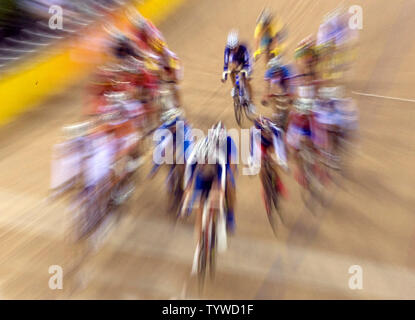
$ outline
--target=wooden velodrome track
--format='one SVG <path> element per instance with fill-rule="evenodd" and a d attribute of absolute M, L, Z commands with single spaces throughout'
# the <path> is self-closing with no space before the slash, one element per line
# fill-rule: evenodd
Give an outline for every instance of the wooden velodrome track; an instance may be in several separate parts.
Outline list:
<path fill-rule="evenodd" d="M 208 285 L 203 295 L 199 295 L 193 281 L 189 279 L 194 247 L 193 219 L 174 225 L 166 216 L 166 198 L 163 171 L 152 181 L 146 180 L 150 157 L 142 170 L 135 193 L 121 219 L 104 240 L 96 253 L 83 264 L 77 276 L 80 283 L 78 287 L 71 286 L 65 277 L 69 247 L 65 241 L 66 215 L 65 201 L 45 203 L 49 184 L 52 145 L 58 140 L 61 126 L 79 118 L 85 92 L 83 82 L 74 87 L 21 117 L 0 130 L 0 299 L 213 299 L 356 299 L 415 298 L 415 140 L 411 135 L 415 114 L 415 102 L 352 94 L 358 103 L 360 114 L 360 135 L 355 154 L 350 164 L 350 175 L 333 191 L 330 205 L 313 215 L 305 209 L 300 198 L 299 189 L 292 176 L 284 174 L 283 178 L 289 191 L 289 198 L 284 204 L 284 216 L 287 226 L 279 228 L 279 237 L 275 238 L 269 226 L 261 199 L 259 177 L 239 176 L 237 183 L 237 232 L 231 240 L 229 250 L 218 259 L 216 282 Z M 252 36 L 256 18 L 265 1 L 237 0 L 190 1 L 160 26 L 170 46 L 184 62 L 183 100 L 187 116 L 193 126 L 205 130 L 221 118 L 229 128 L 235 127 L 229 84 L 222 85 L 220 80 L 226 34 L 229 29 L 237 27 L 252 47 Z M 363 6 L 363 29 L 360 33 L 359 55 L 349 80 L 350 91 L 408 99 L 415 98 L 413 88 L 415 72 L 413 39 L 415 2 L 411 0 L 359 0 L 352 3 Z M 299 1 L 273 1 L 273 5 L 289 27 L 289 45 L 286 59 L 291 61 L 293 45 L 311 32 L 316 32 L 323 15 L 336 6 L 333 0 L 303 0 Z M 49 290 L 49 265 L 62 265 L 64 273 L 64 290 Z M 348 286 L 351 265 L 360 265 L 363 269 L 363 290 L 351 290 Z M 264 64 L 261 59 L 255 66 L 253 84 L 258 106 L 261 93 Z"/>

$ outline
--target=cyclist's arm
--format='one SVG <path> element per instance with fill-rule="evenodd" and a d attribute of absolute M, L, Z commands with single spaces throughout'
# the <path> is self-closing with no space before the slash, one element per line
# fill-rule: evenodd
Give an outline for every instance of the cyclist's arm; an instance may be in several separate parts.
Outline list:
<path fill-rule="evenodd" d="M 244 69 L 247 71 L 249 71 L 251 66 L 251 57 L 248 49 L 245 49 L 244 55 L 244 59 L 243 68 Z"/>
<path fill-rule="evenodd" d="M 226 71 L 228 71 L 229 63 L 229 59 L 230 51 L 228 47 L 226 47 L 224 53 L 224 66 L 223 70 Z"/>
<path fill-rule="evenodd" d="M 256 28 L 255 29 L 254 35 L 255 43 L 255 53 L 259 48 L 261 38 L 261 34 L 262 28 L 261 24 L 257 24 Z"/>

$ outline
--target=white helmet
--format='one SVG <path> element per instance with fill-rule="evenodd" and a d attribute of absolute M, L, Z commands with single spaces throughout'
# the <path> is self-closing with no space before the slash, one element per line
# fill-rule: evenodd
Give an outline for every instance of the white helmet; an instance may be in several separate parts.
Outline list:
<path fill-rule="evenodd" d="M 282 67 L 282 61 L 280 56 L 276 56 L 271 59 L 270 60 L 268 63 L 268 68 L 278 68 L 278 69 Z"/>
<path fill-rule="evenodd" d="M 162 119 L 160 119 L 164 122 L 169 122 L 173 121 L 178 117 L 180 117 L 184 115 L 184 112 L 181 110 L 177 108 L 174 108 L 167 110 L 162 114 Z"/>
<path fill-rule="evenodd" d="M 229 32 L 227 40 L 227 47 L 230 47 L 228 48 L 233 49 L 237 47 L 239 43 L 239 39 L 238 32 L 237 30 L 231 30 L 233 31 Z"/>
<path fill-rule="evenodd" d="M 227 135 L 226 128 L 223 124 L 222 121 L 218 121 L 209 131 L 209 133 L 208 137 L 210 137 L 217 145 L 218 143 L 220 144 L 225 140 L 226 140 Z"/>
<path fill-rule="evenodd" d="M 268 8 L 264 8 L 261 12 L 258 18 L 257 19 L 257 24 L 260 23 L 266 24 L 270 23 L 273 17 L 272 13 L 271 12 Z"/>

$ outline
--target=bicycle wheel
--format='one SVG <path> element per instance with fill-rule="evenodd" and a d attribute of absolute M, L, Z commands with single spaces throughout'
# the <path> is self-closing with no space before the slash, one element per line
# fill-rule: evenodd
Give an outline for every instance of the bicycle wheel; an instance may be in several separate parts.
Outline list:
<path fill-rule="evenodd" d="M 240 103 L 239 98 L 240 97 L 236 96 L 234 98 L 234 106 L 235 118 L 237 123 L 241 128 L 242 122 L 242 112 Z"/>
<path fill-rule="evenodd" d="M 254 121 L 255 117 L 254 113 L 250 111 L 249 107 L 249 103 L 248 102 L 244 102 L 244 103 L 243 107 L 246 118 L 251 121 Z"/>
<path fill-rule="evenodd" d="M 217 231 L 216 229 L 217 225 L 215 220 L 214 218 L 212 219 L 211 228 L 210 242 L 209 261 L 209 267 L 210 275 L 211 279 L 214 279 L 215 275 L 216 267 L 216 262 L 217 242 Z M 216 214 L 213 211 L 212 214 Z"/>
<path fill-rule="evenodd" d="M 182 200 L 183 190 L 181 187 L 181 177 L 176 167 L 169 178 L 168 186 L 169 194 L 169 210 L 177 219 L 181 208 L 180 207 L 180 205 Z"/>
<path fill-rule="evenodd" d="M 207 233 L 204 231 L 202 231 L 202 236 L 199 253 L 198 264 L 198 272 L 199 288 L 201 292 L 203 290 L 205 281 L 207 264 L 208 248 L 207 237 Z"/>
<path fill-rule="evenodd" d="M 274 192 L 275 194 L 275 189 L 273 186 L 272 177 L 267 164 L 266 169 L 266 174 L 265 181 L 263 181 L 263 195 L 267 216 L 267 217 L 272 229 L 275 236 L 277 235 L 276 230 L 277 227 L 275 214 L 274 212 L 276 209 L 276 203 Z"/>

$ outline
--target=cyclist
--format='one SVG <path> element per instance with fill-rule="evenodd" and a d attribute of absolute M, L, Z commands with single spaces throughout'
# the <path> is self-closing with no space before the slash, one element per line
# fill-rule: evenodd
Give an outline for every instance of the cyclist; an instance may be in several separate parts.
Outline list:
<path fill-rule="evenodd" d="M 318 31 L 316 45 L 320 58 L 320 67 L 322 76 L 324 79 L 333 81 L 339 79 L 342 75 L 342 70 L 347 63 L 349 58 L 347 55 L 349 54 L 347 46 L 349 41 L 351 38 L 351 33 L 347 25 L 347 20 L 341 10 L 338 9 L 330 13 L 325 16 L 323 22 L 320 26 Z"/>
<path fill-rule="evenodd" d="M 234 218 L 236 196 L 235 189 L 236 185 L 235 181 L 237 170 L 236 160 L 237 154 L 237 148 L 235 142 L 226 130 L 226 128 L 223 123 L 219 121 L 212 127 L 210 133 L 215 141 L 218 148 L 224 148 L 222 149 L 226 156 L 226 182 L 225 197 L 227 212 L 227 228 L 232 234 L 235 230 L 235 216 Z"/>
<path fill-rule="evenodd" d="M 86 135 L 88 128 L 91 125 L 92 121 L 85 122 L 63 127 L 62 129 L 63 139 L 60 143 L 55 144 L 53 148 L 53 153 L 51 169 L 50 199 L 53 199 L 71 189 L 75 187 L 80 183 L 82 174 L 82 161 L 84 153 Z"/>
<path fill-rule="evenodd" d="M 191 209 L 197 197 L 198 199 L 198 208 L 196 212 L 195 232 L 197 239 L 197 248 L 199 248 L 202 232 L 202 220 L 204 207 L 210 195 L 213 197 L 212 205 L 217 205 L 225 197 L 226 179 L 226 155 L 216 145 L 216 140 L 209 136 L 199 140 L 193 149 L 190 155 L 186 166 L 184 184 L 186 196 L 193 191 L 193 196 L 190 205 Z"/>
<path fill-rule="evenodd" d="M 334 159 L 334 137 L 338 131 L 337 122 L 337 116 L 334 103 L 335 93 L 336 87 L 322 87 L 318 89 L 318 94 L 313 107 L 313 119 L 314 119 L 312 128 L 313 134 L 312 136 L 314 145 L 318 148 L 320 155 L 322 155 L 322 160 L 325 164 L 333 167 L 336 165 Z"/>
<path fill-rule="evenodd" d="M 134 122 L 125 106 L 124 94 L 115 93 L 110 96 L 108 100 L 112 102 L 102 117 L 102 121 L 106 128 L 108 137 L 111 137 L 111 145 L 114 152 L 114 162 L 111 167 L 113 174 L 113 183 L 114 193 L 116 197 L 115 201 L 117 204 L 121 203 L 132 193 L 133 189 L 132 177 L 138 166 L 138 156 L 137 152 L 139 143 L 139 137 Z"/>
<path fill-rule="evenodd" d="M 255 40 L 255 45 L 254 60 L 257 60 L 262 53 L 266 52 L 266 63 L 274 56 L 279 56 L 282 52 L 283 47 L 283 43 L 285 36 L 285 30 L 281 23 L 278 20 L 277 23 L 273 22 L 274 18 L 270 10 L 266 8 L 261 13 L 257 20 L 254 36 Z"/>
<path fill-rule="evenodd" d="M 224 65 L 222 77 L 222 82 L 226 81 L 229 71 L 233 71 L 240 68 L 242 73 L 245 76 L 241 79 L 245 84 L 245 88 L 247 89 L 250 101 L 250 106 L 251 112 L 254 107 L 252 103 L 252 88 L 250 82 L 250 77 L 252 73 L 251 63 L 249 51 L 245 45 L 239 42 L 239 36 L 237 30 L 232 30 L 228 35 L 227 42 L 224 53 Z M 235 90 L 235 84 L 236 80 L 235 75 L 236 74 L 230 73 L 231 78 L 233 87 L 232 92 L 233 97 L 238 94 Z"/>
<path fill-rule="evenodd" d="M 309 84 L 315 81 L 318 77 L 316 68 L 318 60 L 318 56 L 317 52 L 315 48 L 315 42 L 311 36 L 309 36 L 304 39 L 300 41 L 295 50 L 295 56 L 296 64 L 298 68 L 300 77 L 303 84 Z"/>
<path fill-rule="evenodd" d="M 156 55 L 161 55 L 166 45 L 165 41 L 161 33 L 149 20 L 145 18 L 137 11 L 127 14 L 132 25 L 130 31 L 137 46 L 142 49 L 147 51 L 149 50 L 153 51 Z"/>
<path fill-rule="evenodd" d="M 265 74 L 264 78 L 266 85 L 265 93 L 263 99 L 262 104 L 267 105 L 268 101 L 269 95 L 275 91 L 274 88 L 277 86 L 280 92 L 285 95 L 290 96 L 293 94 L 293 86 L 292 82 L 293 76 L 292 68 L 288 65 L 282 63 L 281 59 L 282 58 L 278 56 L 271 59 L 268 64 L 268 68 Z"/>
<path fill-rule="evenodd" d="M 164 152 L 168 148 L 172 148 L 172 153 L 175 158 L 170 169 L 170 175 L 177 166 L 181 172 L 181 177 L 184 173 L 184 169 L 183 166 L 187 160 L 186 155 L 190 146 L 191 146 L 192 142 L 190 138 L 191 130 L 191 126 L 187 122 L 184 117 L 184 112 L 180 109 L 175 108 L 166 111 L 163 115 L 162 120 L 164 121 L 162 125 L 157 129 L 164 130 L 166 129 L 170 131 L 171 135 L 164 137 L 160 140 L 156 146 L 160 151 Z M 154 163 L 153 167 L 150 173 L 150 177 L 154 176 L 159 169 L 162 164 Z M 183 121 L 183 132 L 177 132 L 177 125 L 179 121 Z M 177 142 L 179 139 L 183 141 L 183 146 L 177 145 Z M 177 159 L 182 159 L 182 163 L 178 163 Z M 178 134 L 183 135 L 182 137 L 178 137 Z"/>
<path fill-rule="evenodd" d="M 344 88 L 340 86 L 334 87 L 331 99 L 333 104 L 335 119 L 335 127 L 336 131 L 334 131 L 332 136 L 333 148 L 332 164 L 339 169 L 341 164 L 341 155 L 346 149 L 349 143 L 353 142 L 356 137 L 356 133 L 358 126 L 358 111 L 355 102 L 350 98 L 345 97 L 344 92 Z"/>
<path fill-rule="evenodd" d="M 276 191 L 284 196 L 286 195 L 286 191 L 279 177 L 278 170 L 278 165 L 286 171 L 288 168 L 284 139 L 284 132 L 273 124 L 271 120 L 262 116 L 260 116 L 254 120 L 254 125 L 251 129 L 251 141 L 250 145 L 251 153 L 251 157 L 254 157 L 254 142 L 259 140 L 254 138 L 254 128 L 260 130 L 260 137 L 259 144 L 261 155 L 261 161 L 263 164 L 260 168 L 260 178 L 263 186 L 265 186 L 265 182 L 267 177 L 266 165 L 262 162 L 266 161 L 273 171 L 274 171 L 276 180 L 274 185 L 279 189 Z"/>
<path fill-rule="evenodd" d="M 183 72 L 180 60 L 177 55 L 166 47 L 165 49 L 164 62 L 164 74 L 163 76 L 165 81 L 171 85 L 174 97 L 174 107 L 181 107 L 181 99 L 179 89 L 179 83 L 182 79 L 183 76 L 182 73 Z"/>
<path fill-rule="evenodd" d="M 310 87 L 303 86 L 299 88 L 299 98 L 296 99 L 293 104 L 293 110 L 289 113 L 288 120 L 288 126 L 286 138 L 286 141 L 297 165 L 296 179 L 302 186 L 305 183 L 302 162 L 299 153 L 304 143 L 311 148 L 313 148 L 313 144 L 311 140 L 312 112 L 314 101 L 314 96 Z"/>

